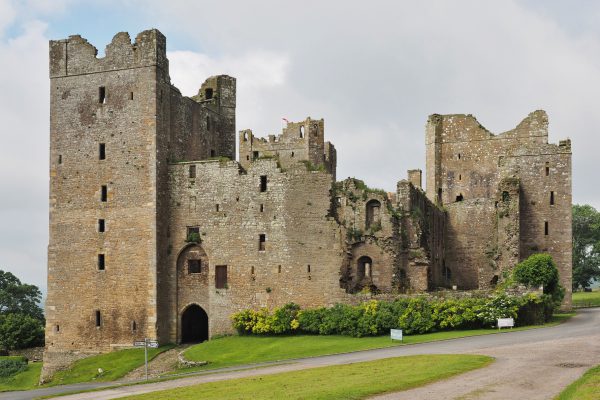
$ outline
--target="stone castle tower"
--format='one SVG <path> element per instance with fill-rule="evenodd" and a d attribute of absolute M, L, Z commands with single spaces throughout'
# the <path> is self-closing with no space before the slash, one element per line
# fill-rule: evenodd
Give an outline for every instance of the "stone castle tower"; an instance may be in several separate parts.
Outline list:
<path fill-rule="evenodd" d="M 325 121 L 311 118 L 289 123 L 280 134 L 259 138 L 250 130 L 240 130 L 237 160 L 235 131 L 236 79 L 223 75 L 207 78 L 195 97 L 184 97 L 170 82 L 165 38 L 157 29 L 140 32 L 133 43 L 127 33 L 118 33 L 106 48 L 106 56 L 98 59 L 96 48 L 79 36 L 50 42 L 50 242 L 48 248 L 48 293 L 46 307 L 46 345 L 43 380 L 80 357 L 131 346 L 133 341 L 151 337 L 164 344 L 206 340 L 213 335 L 232 332 L 230 314 L 249 307 L 276 307 L 293 301 L 304 307 L 329 306 L 340 302 L 357 303 L 365 291 L 383 296 L 450 288 L 485 289 L 494 287 L 515 263 L 535 252 L 550 251 L 559 266 L 563 285 L 570 291 L 571 153 L 569 140 L 556 145 L 547 144 L 547 116 L 535 111 L 514 130 L 497 136 L 486 131 L 471 115 L 430 116 L 426 131 L 427 165 L 427 193 L 421 189 L 422 171 L 412 169 L 392 193 L 370 188 L 354 177 L 336 183 L 337 150 L 325 137 Z"/>

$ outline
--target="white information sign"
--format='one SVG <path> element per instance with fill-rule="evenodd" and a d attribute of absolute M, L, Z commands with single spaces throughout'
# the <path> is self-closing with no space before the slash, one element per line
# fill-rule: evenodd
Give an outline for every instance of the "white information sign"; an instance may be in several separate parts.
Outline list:
<path fill-rule="evenodd" d="M 391 340 L 398 340 L 402 341 L 403 339 L 403 334 L 401 329 L 390 329 L 390 334 Z"/>
<path fill-rule="evenodd" d="M 497 321 L 498 329 L 505 327 L 511 328 L 514 327 L 514 319 L 512 318 L 499 318 Z"/>

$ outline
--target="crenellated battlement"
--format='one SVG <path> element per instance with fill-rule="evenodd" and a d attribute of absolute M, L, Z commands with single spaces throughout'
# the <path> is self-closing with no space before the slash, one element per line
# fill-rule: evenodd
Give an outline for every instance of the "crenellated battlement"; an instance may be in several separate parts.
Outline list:
<path fill-rule="evenodd" d="M 133 43 L 128 33 L 124 32 L 117 33 L 106 47 L 105 56 L 101 58 L 97 57 L 98 52 L 96 47 L 79 35 L 75 35 L 63 40 L 53 40 L 49 42 L 50 54 L 50 78 L 86 74 L 142 67 L 157 66 L 162 70 L 162 75 L 168 82 L 168 61 L 166 55 L 166 38 L 161 32 L 155 29 L 140 32 Z"/>

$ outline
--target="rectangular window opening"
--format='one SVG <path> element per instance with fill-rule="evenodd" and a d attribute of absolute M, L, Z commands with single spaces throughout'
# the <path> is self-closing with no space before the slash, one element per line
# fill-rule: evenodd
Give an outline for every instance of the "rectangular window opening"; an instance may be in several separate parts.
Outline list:
<path fill-rule="evenodd" d="M 264 204 L 260 204 L 260 211 L 261 213 L 264 212 Z"/>
<path fill-rule="evenodd" d="M 59 332 L 60 331 L 60 327 L 57 323 L 55 326 L 55 332 Z"/>
<path fill-rule="evenodd" d="M 261 176 L 260 177 L 260 191 L 262 192 L 266 192 L 267 190 L 267 176 L 265 175 Z"/>
<path fill-rule="evenodd" d="M 257 151 L 253 151 L 253 160 L 257 160 L 259 157 L 259 152 Z"/>
<path fill-rule="evenodd" d="M 134 93 L 132 90 L 130 93 L 130 100 L 133 100 L 134 98 Z"/>
<path fill-rule="evenodd" d="M 259 237 L 259 251 L 265 251 L 266 234 L 260 234 Z"/>
<path fill-rule="evenodd" d="M 216 155 L 216 153 L 214 149 L 211 149 L 210 152 L 210 157 L 215 157 Z"/>
<path fill-rule="evenodd" d="M 98 263 L 97 261 L 98 270 L 105 270 L 105 255 L 103 254 L 98 254 Z"/>
<path fill-rule="evenodd" d="M 555 200 L 554 191 L 551 191 L 550 194 L 550 205 L 554 205 L 555 204 Z"/>
<path fill-rule="evenodd" d="M 548 221 L 545 221 L 544 224 L 544 233 L 546 236 L 549 235 L 549 225 Z"/>
<path fill-rule="evenodd" d="M 133 321 L 132 322 L 132 330 L 134 333 L 137 329 L 137 325 L 135 320 Z"/>
<path fill-rule="evenodd" d="M 201 273 L 201 260 L 197 259 L 189 259 L 188 262 L 188 273 L 191 274 L 197 273 Z"/>
<path fill-rule="evenodd" d="M 105 232 L 105 220 L 103 219 L 98 219 L 98 232 Z"/>
<path fill-rule="evenodd" d="M 106 158 L 106 147 L 105 143 L 100 143 L 99 146 L 99 160 L 105 160 Z"/>
<path fill-rule="evenodd" d="M 228 288 L 227 279 L 227 266 L 225 265 L 219 265 L 215 267 L 215 287 L 218 289 L 226 289 Z"/>
<path fill-rule="evenodd" d="M 189 168 L 189 178 L 191 179 L 195 179 L 196 177 L 196 165 L 190 165 Z"/>
<path fill-rule="evenodd" d="M 62 155 L 59 155 L 58 158 L 58 163 L 59 165 L 62 164 Z"/>
<path fill-rule="evenodd" d="M 220 208 L 219 204 L 216 204 L 215 208 L 217 213 L 218 211 L 219 213 Z"/>
<path fill-rule="evenodd" d="M 107 187 L 106 185 L 102 185 L 101 188 L 101 201 L 103 202 L 107 202 Z"/>
<path fill-rule="evenodd" d="M 550 169 L 549 162 L 546 162 L 545 165 L 545 175 L 548 176 L 549 176 Z"/>
<path fill-rule="evenodd" d="M 98 310 L 96 310 L 95 313 L 95 325 L 96 327 L 100 327 L 102 323 L 101 312 Z"/>
<path fill-rule="evenodd" d="M 278 273 L 281 273 L 281 265 L 278 265 Z"/>
<path fill-rule="evenodd" d="M 311 273 L 311 266 L 309 265 L 307 265 L 307 272 L 310 273 Z"/>
<path fill-rule="evenodd" d="M 99 104 L 105 104 L 106 100 L 106 90 L 104 86 L 100 86 L 102 87 L 99 87 Z"/>

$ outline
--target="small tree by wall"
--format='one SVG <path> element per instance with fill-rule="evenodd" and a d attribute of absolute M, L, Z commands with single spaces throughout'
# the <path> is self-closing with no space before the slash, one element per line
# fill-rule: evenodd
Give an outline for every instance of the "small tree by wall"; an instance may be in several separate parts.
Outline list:
<path fill-rule="evenodd" d="M 564 297 L 564 289 L 559 283 L 559 278 L 558 269 L 552 258 L 549 254 L 541 253 L 532 255 L 520 263 L 516 265 L 513 271 L 513 277 L 515 281 L 524 285 L 532 287 L 537 286 L 543 286 L 543 293 L 551 296 L 556 306 L 558 306 Z"/>

